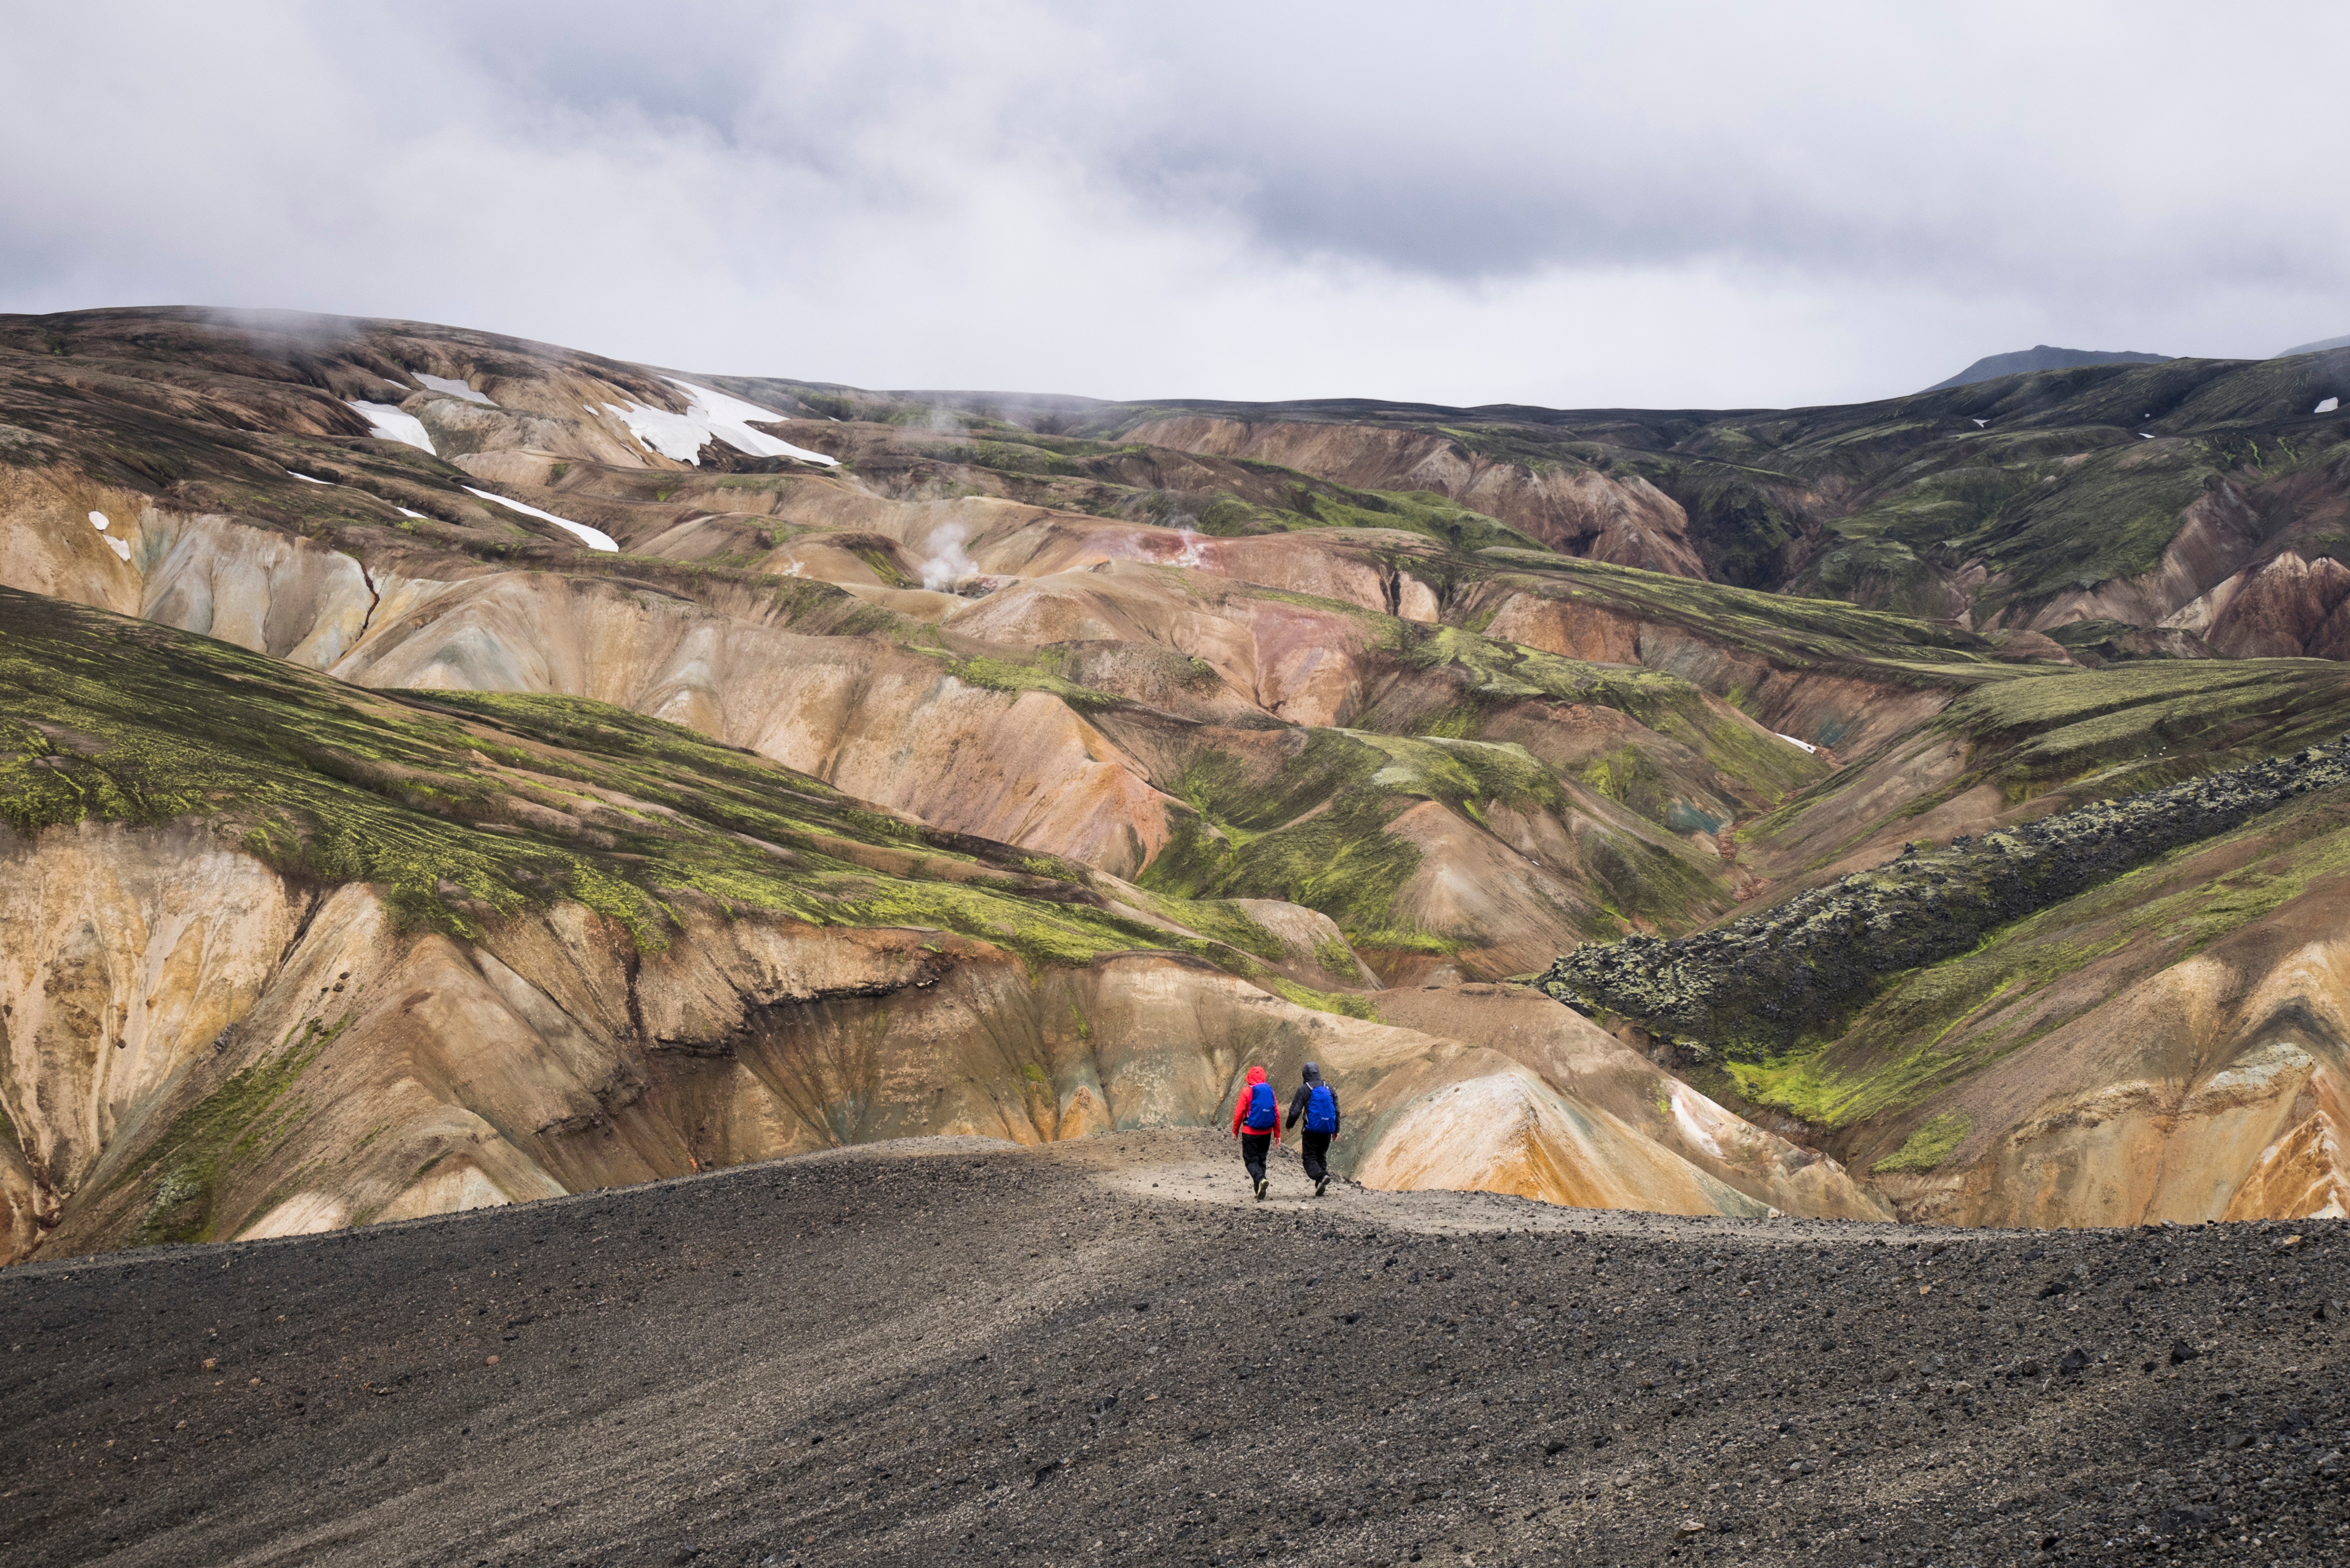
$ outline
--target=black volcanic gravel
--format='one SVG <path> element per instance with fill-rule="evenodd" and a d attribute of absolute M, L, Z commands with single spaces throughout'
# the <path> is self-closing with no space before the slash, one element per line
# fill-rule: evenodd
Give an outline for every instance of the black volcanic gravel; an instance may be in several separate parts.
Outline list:
<path fill-rule="evenodd" d="M 1824 1222 L 1698 1220 L 1565 1210 L 1485 1195 L 1367 1193 L 1247 1205 L 1229 1141 L 1186 1132 L 1113 1136 L 1029 1153 L 975 1141 L 831 1156 L 437 1220 L 296 1240 L 41 1262 L 0 1275 L 0 1562 L 578 1564 L 1645 1563 L 1963 1564 L 2098 1560 L 2334 1563 L 2350 1558 L 2341 1299 L 2350 1298 L 2350 1226 L 2326 1220 L 2115 1231 L 1983 1232 Z M 1292 1160 L 1275 1188 L 1303 1191 Z"/>

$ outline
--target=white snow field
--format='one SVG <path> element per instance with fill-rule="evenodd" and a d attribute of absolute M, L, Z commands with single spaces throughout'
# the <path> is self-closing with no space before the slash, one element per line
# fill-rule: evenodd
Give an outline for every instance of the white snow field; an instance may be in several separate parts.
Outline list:
<path fill-rule="evenodd" d="M 468 493 L 485 500 L 556 524 L 575 535 L 594 549 L 617 553 L 619 548 L 616 541 L 601 531 L 495 493 L 469 486 L 464 486 Z"/>
<path fill-rule="evenodd" d="M 412 414 L 404 414 L 388 402 L 366 402 L 359 398 L 346 398 L 343 401 L 359 410 L 360 417 L 389 442 L 402 442 L 439 456 L 432 449 L 432 439 L 425 431 L 425 422 Z"/>
<path fill-rule="evenodd" d="M 286 471 L 289 476 L 303 482 L 322 485 L 328 485 L 332 483 L 297 472 L 289 469 Z"/>
<path fill-rule="evenodd" d="M 1783 732 L 1773 732 L 1775 736 L 1810 753 L 1815 753 L 1819 748 L 1815 745 Z"/>
<path fill-rule="evenodd" d="M 698 465 L 700 447 L 713 438 L 750 455 L 785 457 L 833 467 L 837 460 L 795 445 L 750 428 L 748 421 L 772 421 L 787 417 L 717 391 L 670 378 L 671 383 L 689 394 L 690 409 L 682 415 L 652 409 L 632 400 L 625 407 L 606 403 L 605 410 L 622 421 L 640 443 L 672 459 Z"/>
<path fill-rule="evenodd" d="M 2325 413 L 2336 411 L 2340 405 L 2340 399 L 2336 396 L 2327 398 L 2318 402 L 2313 410 L 2314 413 Z"/>
<path fill-rule="evenodd" d="M 359 400 L 347 400 L 348 404 L 368 420 L 376 437 L 415 446 L 430 454 L 438 455 L 428 432 L 420 420 L 392 405 Z"/>
<path fill-rule="evenodd" d="M 432 389 L 484 406 L 497 407 L 494 401 L 463 380 L 434 376 L 420 372 L 411 372 L 415 379 Z"/>

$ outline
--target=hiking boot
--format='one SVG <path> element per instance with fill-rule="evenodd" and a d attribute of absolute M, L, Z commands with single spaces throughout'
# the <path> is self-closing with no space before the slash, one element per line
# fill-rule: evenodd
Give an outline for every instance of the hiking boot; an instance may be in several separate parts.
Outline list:
<path fill-rule="evenodd" d="M 1315 1197 L 1319 1198 L 1324 1196 L 1327 1186 L 1328 1178 L 1326 1176 L 1316 1180 L 1314 1192 Z"/>
<path fill-rule="evenodd" d="M 1256 1200 L 1263 1201 L 1267 1195 L 1269 1185 L 1268 1179 L 1259 1179 L 1254 1182 L 1254 1197 Z"/>

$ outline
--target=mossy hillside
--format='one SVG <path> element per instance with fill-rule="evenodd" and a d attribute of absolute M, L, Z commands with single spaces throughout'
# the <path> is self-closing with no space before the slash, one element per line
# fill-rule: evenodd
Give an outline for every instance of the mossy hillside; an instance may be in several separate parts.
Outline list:
<path fill-rule="evenodd" d="M 931 926 L 996 941 L 1035 963 L 1083 963 L 1107 952 L 1177 946 L 1164 931 L 1112 914 L 1090 888 L 1032 872 L 1019 850 L 922 828 L 860 805 L 818 782 L 665 722 L 587 701 L 544 696 L 436 692 L 413 698 L 361 691 L 219 642 L 0 588 L 0 819 L 26 837 L 78 821 L 196 822 L 298 878 L 376 884 L 401 923 L 473 938 L 495 921 L 570 899 L 620 923 L 641 948 L 661 948 L 676 927 L 675 898 L 695 893 L 733 911 L 769 911 L 819 924 Z M 866 846 L 895 864 L 914 851 L 936 874 L 897 875 L 872 869 Z M 1210 940 L 1208 955 L 1245 969 L 1254 961 Z"/>
<path fill-rule="evenodd" d="M 2262 482 L 2340 440 L 2344 416 L 2313 414 L 2323 397 L 2350 395 L 2350 351 L 2271 362 L 2185 360 L 2036 373 L 1866 404 L 1786 410 L 1461 410 L 1344 400 L 1268 405 L 1174 403 L 1101 409 L 1087 416 L 1086 429 L 1113 434 L 1147 419 L 1188 412 L 1231 419 L 1331 421 L 1437 434 L 1468 451 L 1538 472 L 1565 465 L 1646 479 L 1682 505 L 1710 576 L 1743 587 L 1784 587 L 1801 571 L 1807 591 L 1870 593 L 1882 602 L 1935 610 L 1944 574 L 1980 546 L 1998 557 L 1997 601 L 2042 597 L 2081 581 L 2141 570 L 2176 532 L 2178 510 L 2213 473 Z M 1818 556 L 1841 551 L 1846 559 L 1822 570 Z M 2319 487 L 2337 496 L 2345 482 L 2334 475 Z M 1825 550 L 1806 544 L 1824 531 Z"/>
<path fill-rule="evenodd" d="M 2109 664 L 2152 659 L 2210 659 L 2219 657 L 2199 636 L 2174 628 L 2147 628 L 2103 617 L 2053 628 L 2047 634 L 2086 667 L 2099 670 Z"/>
<path fill-rule="evenodd" d="M 1211 491 L 1136 491 L 1114 506 L 1117 514 L 1224 537 L 1331 529 L 1378 529 L 1410 533 L 1465 552 L 1496 545 L 1549 554 L 1538 541 L 1499 520 L 1432 493 L 1366 490 L 1343 486 L 1268 464 L 1230 459 L 1235 464 L 1277 479 L 1286 489 L 1278 503 Z"/>
<path fill-rule="evenodd" d="M 1806 754 L 1721 712 L 1704 692 L 1682 679 L 1659 671 L 1598 665 L 1485 638 L 1455 627 L 1397 621 L 1384 628 L 1388 644 L 1408 669 L 1456 671 L 1464 682 L 1464 704 L 1443 718 L 1444 732 L 1469 739 L 1482 738 L 1490 714 L 1527 701 L 1591 705 L 1618 711 L 1648 730 L 1688 747 L 1718 774 L 1755 801 L 1771 801 L 1820 775 L 1825 769 Z M 1610 794 L 1660 823 L 1668 823 L 1677 797 L 1668 794 L 1638 800 L 1612 790 Z M 1375 705 L 1357 726 L 1381 729 Z"/>
<path fill-rule="evenodd" d="M 350 1022 L 348 1013 L 329 1023 L 317 1016 L 301 1021 L 268 1056 L 241 1070 L 180 1112 L 139 1163 L 121 1167 L 106 1187 L 110 1194 L 136 1180 L 151 1193 L 130 1242 L 130 1246 L 216 1241 L 217 1199 L 224 1179 L 236 1169 L 265 1156 L 306 1109 L 282 1103 L 307 1067 Z"/>
<path fill-rule="evenodd" d="M 1726 1064 L 1742 1095 L 1830 1129 L 1863 1128 L 1904 1116 L 2053 1033 L 2133 981 L 2176 964 L 2350 870 L 2350 801 L 2338 790 L 2307 797 L 2230 833 L 2179 850 L 2005 927 L 1966 952 L 1898 977 L 1838 1034 L 1817 1048 Z M 2112 968 L 2111 975 L 2063 1007 L 2051 1006 L 2057 987 L 2094 964 Z"/>
<path fill-rule="evenodd" d="M 560 563 L 560 576 L 608 582 L 622 587 L 673 597 L 805 635 L 886 638 L 903 646 L 936 649 L 941 644 L 936 628 L 864 600 L 836 585 L 816 579 L 749 569 L 723 559 L 689 561 L 599 553 Z"/>
<path fill-rule="evenodd" d="M 964 684 L 1009 694 L 1039 691 L 1056 698 L 1080 711 L 1128 708 L 1134 705 L 1124 698 L 1066 680 L 1055 667 L 1065 659 L 1061 649 L 1045 649 L 1025 659 L 1014 656 L 948 657 L 947 670 Z"/>
<path fill-rule="evenodd" d="M 1665 942 L 1638 936 L 1611 946 L 1587 945 L 1554 964 L 1543 979 L 1546 990 L 1644 1020 L 1742 1062 L 1769 1064 L 1839 1036 L 1849 1019 L 1903 971 L 1939 964 L 1969 951 L 2003 926 L 2053 907 L 2169 852 L 2220 836 L 2314 791 L 2335 791 L 2350 780 L 2350 741 L 2338 742 L 2115 801 L 2095 803 L 1923 854 L 1914 845 L 1893 861 L 1699 934 Z"/>
<path fill-rule="evenodd" d="M 1413 533 L 1457 548 L 1471 550 L 1498 544 L 1543 553 L 1541 543 L 1497 519 L 1433 493 L 1388 491 L 1343 485 L 1270 463 L 1241 459 L 1203 460 L 1185 466 L 1188 480 L 1213 483 L 1216 468 L 1226 471 L 1226 487 L 1177 491 L 1130 482 L 1152 466 L 1152 449 L 1124 441 L 1037 431 L 998 419 L 966 413 L 964 430 L 931 436 L 920 432 L 933 410 L 904 406 L 889 410 L 888 421 L 909 428 L 902 440 L 910 455 L 930 463 L 983 469 L 1011 481 L 1077 480 L 1089 481 L 1093 494 L 1071 493 L 1069 487 L 1011 485 L 1014 493 L 1045 504 L 1081 504 L 1084 509 L 1228 537 L 1305 530 L 1375 527 Z"/>
<path fill-rule="evenodd" d="M 2225 661 L 2156 661 L 1980 687 L 1959 699 L 1932 722 L 1936 732 L 1962 736 L 1969 745 L 1969 769 L 1932 798 L 1937 800 L 1990 780 L 2012 802 L 2056 791 L 2119 796 L 2315 745 L 2350 730 L 2350 667 L 2322 660 L 2261 659 Z"/>
<path fill-rule="evenodd" d="M 1698 638 L 1793 669 L 1830 670 L 1841 667 L 1904 685 L 1967 684 L 1978 680 L 2007 678 L 1989 641 L 1952 626 L 1828 601 L 1780 595 L 1586 560 L 1532 559 L 1518 552 L 1490 548 L 1480 555 L 1493 569 L 1493 583 L 1615 610 L 1635 618 L 1680 628 Z"/>
<path fill-rule="evenodd" d="M 1273 898 L 1319 909 L 1349 933 L 1390 928 L 1392 900 L 1419 862 L 1419 850 L 1384 830 L 1405 805 L 1370 782 L 1388 760 L 1385 753 L 1341 731 L 1305 731 L 1295 753 L 1265 775 L 1253 760 L 1210 747 L 1191 755 L 1172 790 L 1197 815 L 1175 817 L 1173 836 L 1138 879 L 1149 891 L 1187 898 Z"/>
<path fill-rule="evenodd" d="M 2183 524 L 2188 506 L 2207 492 L 2218 490 L 2229 474 L 2210 445 L 2199 440 L 2139 442 L 2095 453 L 2042 476 L 1972 532 L 1954 538 L 1945 548 L 1953 558 L 1981 559 L 1994 574 L 1991 604 L 2023 603 L 2153 571 Z"/>
<path fill-rule="evenodd" d="M 1148 889 L 1181 898 L 1275 898 L 1304 905 L 1329 915 L 1357 950 L 1443 952 L 1460 945 L 1457 934 L 1420 930 L 1397 912 L 1396 900 L 1421 863 L 1419 849 L 1388 828 L 1399 815 L 1426 801 L 1440 804 L 1482 831 L 1497 807 L 1565 815 L 1573 806 L 1562 780 L 1520 745 L 1352 731 L 1312 730 L 1291 756 L 1269 771 L 1253 760 L 1211 748 L 1192 755 L 1172 791 L 1198 814 L 1176 817 L 1171 839 L 1139 878 Z M 1592 935 L 1613 935 L 1637 921 L 1681 929 L 1720 909 L 1722 889 L 1669 849 L 1626 833 L 1600 832 L 1578 838 L 1579 872 L 1592 888 Z"/>
<path fill-rule="evenodd" d="M 1778 448 L 1767 430 L 1726 421 L 1694 433 L 1680 448 L 1670 452 L 1624 450 L 1579 442 L 1562 443 L 1549 450 L 1554 459 L 1570 459 L 1605 477 L 1643 480 L 1680 505 L 1689 520 L 1689 536 L 1711 580 L 1740 587 L 1768 588 L 1782 581 L 1789 549 L 1804 537 L 1814 501 L 1806 477 L 1780 466 Z"/>
<path fill-rule="evenodd" d="M 1302 493 L 1284 519 L 1285 527 L 1393 529 L 1418 534 L 1466 552 L 1498 546 L 1548 553 L 1538 541 L 1498 520 L 1429 492 L 1357 492 Z"/>
<path fill-rule="evenodd" d="M 1375 998 L 1353 992 L 1332 992 L 1320 991 L 1275 976 L 1262 981 L 1287 1001 L 1305 1008 L 1373 1022 L 1380 1020 Z"/>
<path fill-rule="evenodd" d="M 1926 732 L 1956 738 L 1966 745 L 1966 765 L 1934 789 L 1905 799 L 1887 799 L 1824 851 L 1813 868 L 1840 857 L 1843 848 L 1903 819 L 1918 817 L 1988 782 L 2010 806 L 2048 796 L 2064 803 L 2130 794 L 2295 751 L 2350 730 L 2350 666 L 2308 659 L 2223 661 L 2151 660 L 2095 670 L 2037 669 L 2024 678 L 1979 683 L 1930 722 Z M 1869 787 L 1871 774 L 1847 770 L 1798 791 L 1740 830 L 1741 842 L 1762 848 L 1831 807 L 1836 796 Z"/>
<path fill-rule="evenodd" d="M 1953 597 L 1936 564 L 1899 539 L 1864 536 L 1839 539 L 1789 585 L 1789 592 L 1834 599 L 1903 614 L 1926 616 L 1951 608 Z"/>
<path fill-rule="evenodd" d="M 2316 400 L 2350 391 L 2350 354 L 2338 349 L 2314 355 L 2264 360 L 2177 359 L 2155 365 L 2119 367 L 2116 373 L 2092 380 L 2066 371 L 2041 373 L 2054 379 L 2043 392 L 2036 376 L 2002 379 L 2018 384 L 2000 404 L 2002 410 L 2036 395 L 2058 394 L 2054 405 L 2022 415 L 2037 425 L 2102 425 L 2160 434 L 2306 423 Z"/>

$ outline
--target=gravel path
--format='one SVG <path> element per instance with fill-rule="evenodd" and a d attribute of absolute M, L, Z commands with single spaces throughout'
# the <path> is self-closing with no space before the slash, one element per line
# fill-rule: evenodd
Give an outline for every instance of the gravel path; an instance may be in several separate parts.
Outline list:
<path fill-rule="evenodd" d="M 1485 1195 L 1305 1191 L 1293 1157 L 1276 1169 L 1274 1201 L 1248 1204 L 1232 1145 L 1208 1133 L 1111 1136 L 1030 1152 L 986 1140 L 926 1139 L 442 1220 L 286 1241 L 53 1261 L 0 1273 L 0 1563 L 585 1564 L 1659 1563 L 1993 1563 L 2111 1559 L 2332 1563 L 2350 1558 L 2341 1302 L 2350 1296 L 2350 1227 L 2335 1220 L 2120 1231 L 1982 1232 L 1823 1222 L 1701 1220 L 1559 1209 Z"/>

